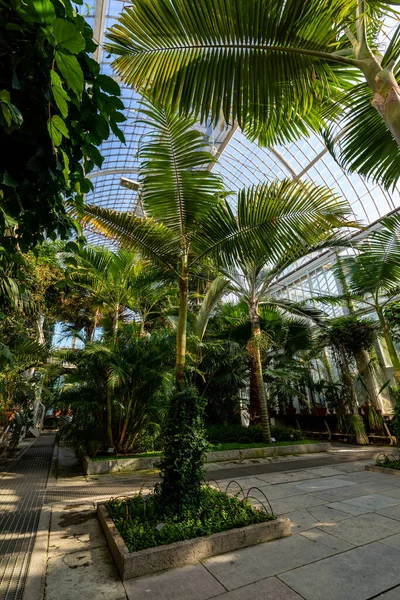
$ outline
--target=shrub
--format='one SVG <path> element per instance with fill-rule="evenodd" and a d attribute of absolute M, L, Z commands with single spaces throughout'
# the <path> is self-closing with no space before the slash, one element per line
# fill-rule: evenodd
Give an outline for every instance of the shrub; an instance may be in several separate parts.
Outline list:
<path fill-rule="evenodd" d="M 263 442 L 263 437 L 261 425 L 250 426 L 248 427 L 241 425 L 221 425 L 210 426 L 206 430 L 206 436 L 209 442 L 213 443 L 217 442 L 222 443 L 227 443 L 231 442 L 240 443 L 248 443 Z M 297 441 L 302 439 L 302 432 L 293 428 L 278 425 L 271 427 L 271 436 L 276 442 L 287 441 Z"/>

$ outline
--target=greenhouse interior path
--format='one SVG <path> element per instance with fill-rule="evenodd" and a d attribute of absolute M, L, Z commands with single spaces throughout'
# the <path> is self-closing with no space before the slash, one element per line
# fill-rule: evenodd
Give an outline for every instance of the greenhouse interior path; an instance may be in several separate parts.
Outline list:
<path fill-rule="evenodd" d="M 365 471 L 365 467 L 382 448 L 356 448 L 335 446 L 330 457 L 316 456 L 290 457 L 264 465 L 265 472 L 251 476 L 246 465 L 237 466 L 235 480 L 245 492 L 256 485 L 261 495 L 254 503 L 261 503 L 266 494 L 276 515 L 289 517 L 293 531 L 290 537 L 209 558 L 193 565 L 127 581 L 123 584 L 119 579 L 96 516 L 96 506 L 99 498 L 132 493 L 144 483 L 144 492 L 156 482 L 154 476 L 145 482 L 144 474 L 115 474 L 96 476 L 83 476 L 76 460 L 68 449 L 60 448 L 58 469 L 49 480 L 47 500 L 51 512 L 46 561 L 45 600 L 142 600 L 265 600 L 400 600 L 400 477 Z M 223 476 L 233 468 L 232 464 L 228 469 L 209 470 L 222 490 L 232 480 Z M 334 459 L 328 466 L 315 466 L 316 460 Z"/>
<path fill-rule="evenodd" d="M 19 458 L 12 460 L 3 460 L 0 466 L 0 600 L 22 600 L 24 587 L 43 503 L 49 471 L 52 459 L 55 440 L 55 433 L 44 433 L 32 442 L 25 440 L 29 445 Z"/>

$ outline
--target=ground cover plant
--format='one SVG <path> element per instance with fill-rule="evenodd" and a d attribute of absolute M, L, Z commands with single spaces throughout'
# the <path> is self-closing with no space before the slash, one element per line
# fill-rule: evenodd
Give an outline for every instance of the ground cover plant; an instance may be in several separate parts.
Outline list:
<path fill-rule="evenodd" d="M 380 467 L 393 469 L 396 470 L 400 470 L 400 455 L 394 456 L 384 454 L 386 455 L 379 455 L 376 460 L 375 465 Z"/>
<path fill-rule="evenodd" d="M 275 519 L 274 515 L 262 510 L 255 509 L 245 499 L 241 500 L 208 486 L 202 486 L 200 496 L 200 504 L 198 513 L 194 514 L 190 511 L 185 511 L 179 514 L 166 510 L 160 501 L 159 494 L 151 495 L 137 495 L 131 498 L 113 500 L 106 504 L 107 511 L 125 542 L 130 552 L 132 552 L 216 533 L 268 521 Z"/>

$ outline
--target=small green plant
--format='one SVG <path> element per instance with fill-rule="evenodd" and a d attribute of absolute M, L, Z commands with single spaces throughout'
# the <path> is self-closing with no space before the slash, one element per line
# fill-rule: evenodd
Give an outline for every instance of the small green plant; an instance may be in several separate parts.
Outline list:
<path fill-rule="evenodd" d="M 241 500 L 213 488 L 206 486 L 201 488 L 199 506 L 196 512 L 185 510 L 181 513 L 172 515 L 169 511 L 163 510 L 157 494 L 149 496 L 137 495 L 131 498 L 111 501 L 107 505 L 108 513 L 113 520 L 119 532 L 123 538 L 130 552 L 132 552 L 206 535 L 268 521 L 273 520 L 274 516 L 264 511 L 254 509 L 246 500 Z"/>
<path fill-rule="evenodd" d="M 400 470 L 400 456 L 384 455 L 379 455 L 376 460 L 375 465 L 378 466 L 385 468 L 389 468 L 397 470 Z"/>

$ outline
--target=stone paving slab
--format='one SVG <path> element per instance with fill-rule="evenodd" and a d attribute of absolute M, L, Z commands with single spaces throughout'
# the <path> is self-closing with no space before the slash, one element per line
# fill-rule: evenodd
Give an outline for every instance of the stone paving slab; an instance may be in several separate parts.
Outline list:
<path fill-rule="evenodd" d="M 93 503 L 89 504 L 55 505 L 52 508 L 51 529 L 49 537 L 48 555 L 50 557 L 82 550 L 87 550 L 99 547 L 104 545 L 104 536 L 99 526 L 97 519 L 96 511 Z"/>
<path fill-rule="evenodd" d="M 397 587 L 379 596 L 374 600 L 399 600 L 400 596 L 400 587 Z"/>
<path fill-rule="evenodd" d="M 400 522 L 374 513 L 368 513 L 368 514 L 352 517 L 341 522 L 328 525 L 322 525 L 319 527 L 321 530 L 336 536 L 356 546 L 367 544 L 400 532 Z"/>
<path fill-rule="evenodd" d="M 376 511 L 379 514 L 386 517 L 400 521 L 400 505 L 395 505 L 397 506 L 393 506 L 386 508 L 380 509 Z"/>
<path fill-rule="evenodd" d="M 275 514 L 280 516 L 286 513 L 289 519 L 290 517 L 289 513 L 299 510 L 303 509 L 307 509 L 313 507 L 323 505 L 325 501 L 309 494 L 304 494 L 302 495 L 298 495 L 287 498 L 276 499 L 271 501 L 271 504 Z"/>
<path fill-rule="evenodd" d="M 327 546 L 339 552 L 344 552 L 353 548 L 354 546 L 343 540 L 339 538 L 329 534 L 317 528 L 314 528 L 307 531 L 302 532 L 300 535 L 310 540 Z"/>
<path fill-rule="evenodd" d="M 207 570 L 202 564 L 197 565 L 192 565 L 168 571 L 148 577 L 144 577 L 127 581 L 124 584 L 128 600 L 160 600 L 161 597 L 164 600 L 205 600 L 223 594 L 226 590 Z"/>
<path fill-rule="evenodd" d="M 126 600 L 125 590 L 118 576 L 107 547 L 105 545 L 98 548 L 88 549 L 52 557 L 48 559 L 45 596 L 46 600 Z"/>
<path fill-rule="evenodd" d="M 366 600 L 395 586 L 400 584 L 400 571 L 398 567 L 400 559 L 400 553 L 380 543 L 373 543 L 325 559 L 280 575 L 279 578 L 297 592 L 306 600 Z"/>
<path fill-rule="evenodd" d="M 307 509 L 311 516 L 321 523 L 326 524 L 334 523 L 341 521 L 350 517 L 351 516 L 347 513 L 328 506 L 323 505 L 321 506 L 314 507 Z"/>
<path fill-rule="evenodd" d="M 366 508 L 362 508 L 358 506 L 347 503 L 345 501 L 341 502 L 335 502 L 325 505 L 327 508 L 337 510 L 347 514 L 347 516 L 358 516 L 370 512 L 370 509 Z"/>
<path fill-rule="evenodd" d="M 371 511 L 375 511 L 392 506 L 395 506 L 396 504 L 400 504 L 400 499 L 392 498 L 388 496 L 379 494 L 373 494 L 369 495 L 361 496 L 360 497 L 344 500 L 343 503 L 367 509 Z"/>
<path fill-rule="evenodd" d="M 397 490 L 391 486 L 386 486 L 382 484 L 372 483 L 365 482 L 367 483 L 358 483 L 340 488 L 321 491 L 318 490 L 312 493 L 313 495 L 330 503 L 333 502 L 347 500 L 345 499 L 376 493 L 383 493 L 386 495 L 392 495 L 393 490 Z"/>
<path fill-rule="evenodd" d="M 215 600 L 302 600 L 300 596 L 292 590 L 285 584 L 275 577 L 272 577 L 226 593 L 215 598 Z"/>
<path fill-rule="evenodd" d="M 325 545 L 311 541 L 302 536 L 298 535 L 274 541 L 254 547 L 210 558 L 202 562 L 207 569 L 226 589 L 232 590 L 283 572 L 321 559 L 336 553 L 337 551 Z"/>
<path fill-rule="evenodd" d="M 380 541 L 380 542 L 393 548 L 400 551 L 400 533 L 393 535 L 385 538 Z"/>
<path fill-rule="evenodd" d="M 319 525 L 319 520 L 313 516 L 309 511 L 304 509 L 302 510 L 296 511 L 281 515 L 283 517 L 289 518 L 291 523 L 291 528 L 292 534 L 301 533 L 299 532 L 305 531 Z"/>

